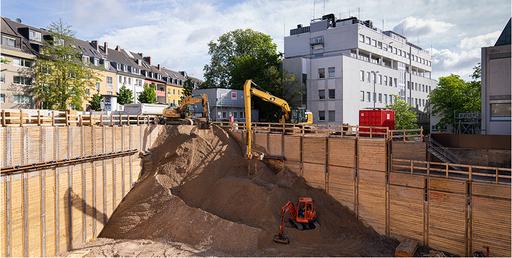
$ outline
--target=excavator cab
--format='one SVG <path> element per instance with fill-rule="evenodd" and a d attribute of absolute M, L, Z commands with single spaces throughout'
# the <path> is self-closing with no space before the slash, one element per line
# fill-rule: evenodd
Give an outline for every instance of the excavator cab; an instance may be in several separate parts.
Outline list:
<path fill-rule="evenodd" d="M 299 108 L 292 110 L 291 117 L 291 122 L 295 124 L 313 124 L 313 116 L 312 112 L 308 111 L 304 108 Z"/>

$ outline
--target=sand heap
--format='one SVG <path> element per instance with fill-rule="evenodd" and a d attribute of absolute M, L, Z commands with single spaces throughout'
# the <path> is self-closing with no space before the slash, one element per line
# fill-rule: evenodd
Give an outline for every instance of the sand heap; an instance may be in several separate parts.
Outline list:
<path fill-rule="evenodd" d="M 259 161 L 254 161 L 258 169 L 248 174 L 248 161 L 244 159 L 240 148 L 234 139 L 217 127 L 207 130 L 199 130 L 192 126 L 169 126 L 159 138 L 149 158 L 152 164 L 144 167 L 143 175 L 132 191 L 128 194 L 116 210 L 100 236 L 118 239 L 145 239 L 182 242 L 200 249 L 231 255 L 314 255 L 368 256 L 392 255 L 396 242 L 381 236 L 358 221 L 352 212 L 338 203 L 323 191 L 307 186 L 304 180 L 285 170 L 276 174 Z M 276 233 L 279 223 L 281 206 L 289 200 L 296 201 L 299 196 L 310 196 L 314 199 L 321 226 L 315 230 L 299 231 L 293 228 L 286 228 L 291 241 L 290 245 L 273 244 L 272 237 Z"/>

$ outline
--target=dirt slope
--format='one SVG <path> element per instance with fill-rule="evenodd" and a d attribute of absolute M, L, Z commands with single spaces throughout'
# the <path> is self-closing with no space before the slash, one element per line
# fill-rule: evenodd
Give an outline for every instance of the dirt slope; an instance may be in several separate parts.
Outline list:
<path fill-rule="evenodd" d="M 210 130 L 199 130 L 191 126 L 166 127 L 166 132 L 159 137 L 157 147 L 152 150 L 151 165 L 145 165 L 142 178 L 119 206 L 106 226 L 100 236 L 117 239 L 146 239 L 183 242 L 198 249 L 216 251 L 231 255 L 328 256 L 391 256 L 397 243 L 380 235 L 357 220 L 353 213 L 341 205 L 324 192 L 307 186 L 304 180 L 286 171 L 276 174 L 258 161 L 256 165 L 258 169 L 249 175 L 248 162 L 243 158 L 239 145 L 221 129 L 214 127 Z M 319 214 L 320 227 L 314 230 L 300 231 L 287 227 L 287 233 L 291 241 L 291 245 L 279 245 L 272 242 L 272 237 L 277 231 L 281 206 L 288 200 L 296 201 L 299 196 L 312 196 Z"/>

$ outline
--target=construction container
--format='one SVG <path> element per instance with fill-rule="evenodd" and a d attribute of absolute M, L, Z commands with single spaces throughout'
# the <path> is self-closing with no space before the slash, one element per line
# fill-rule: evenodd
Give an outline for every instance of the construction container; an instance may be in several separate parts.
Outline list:
<path fill-rule="evenodd" d="M 395 114 L 394 110 L 388 109 L 364 109 L 359 111 L 359 120 L 360 132 L 366 132 L 363 134 L 360 133 L 361 136 L 369 136 L 373 137 L 384 136 L 386 130 L 382 128 L 374 128 L 370 129 L 369 127 L 386 127 L 390 130 L 395 130 Z"/>

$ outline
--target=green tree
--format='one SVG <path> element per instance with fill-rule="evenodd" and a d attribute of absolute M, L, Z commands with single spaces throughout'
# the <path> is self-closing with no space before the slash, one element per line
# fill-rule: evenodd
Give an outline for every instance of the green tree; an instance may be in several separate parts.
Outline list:
<path fill-rule="evenodd" d="M 157 97 L 156 98 L 155 86 L 152 82 L 152 84 L 149 84 L 145 83 L 143 92 L 139 95 L 138 100 L 142 103 L 156 103 Z"/>
<path fill-rule="evenodd" d="M 448 125 L 455 126 L 455 117 L 458 113 L 473 112 L 480 112 L 481 106 L 480 92 L 481 88 L 480 75 L 480 64 L 474 67 L 474 71 L 471 77 L 473 80 L 469 82 L 464 81 L 460 76 L 454 74 L 439 78 L 438 87 L 430 94 L 429 98 L 432 109 L 432 113 L 441 117 L 438 127 L 444 127 Z"/>
<path fill-rule="evenodd" d="M 102 99 L 103 97 L 98 93 L 97 93 L 93 95 L 89 103 L 90 109 L 96 111 L 101 111 L 101 105 Z"/>
<path fill-rule="evenodd" d="M 183 87 L 182 95 L 181 99 L 185 98 L 187 96 L 191 96 L 194 88 L 193 88 L 194 86 L 192 81 L 191 78 L 189 78 L 184 82 Z"/>
<path fill-rule="evenodd" d="M 278 53 L 276 44 L 272 42 L 272 38 L 269 35 L 249 29 L 239 29 L 221 35 L 217 40 L 209 42 L 209 53 L 211 57 L 210 63 L 204 67 L 205 77 L 205 82 L 199 87 L 204 88 L 221 88 L 242 89 L 244 82 L 248 79 L 252 79 L 261 89 L 279 97 L 283 97 L 284 93 L 284 86 L 295 80 L 294 76 L 287 74 L 282 71 L 282 55 Z M 260 112 L 260 119 L 270 121 L 275 121 L 281 116 L 279 107 L 267 103 L 257 98 L 253 98 L 254 105 Z"/>
<path fill-rule="evenodd" d="M 79 50 L 73 46 L 73 34 L 69 26 L 60 21 L 50 24 L 48 30 L 51 36 L 51 40 L 46 41 L 41 49 L 40 54 L 35 62 L 33 72 L 34 83 L 33 88 L 33 93 L 36 100 L 42 108 L 64 110 L 71 108 L 81 110 L 86 97 L 85 93 L 87 88 L 92 89 L 98 79 L 94 71 L 86 66 L 81 59 L 81 54 Z"/>
<path fill-rule="evenodd" d="M 133 95 L 131 90 L 127 88 L 123 85 L 119 90 L 117 101 L 119 104 L 123 105 L 127 104 L 132 103 L 133 99 Z"/>
<path fill-rule="evenodd" d="M 395 125 L 396 129 L 414 129 L 418 128 L 417 121 L 417 114 L 407 102 L 403 100 L 396 96 L 395 96 L 393 104 L 387 106 L 387 108 L 393 109 L 395 112 Z"/>

